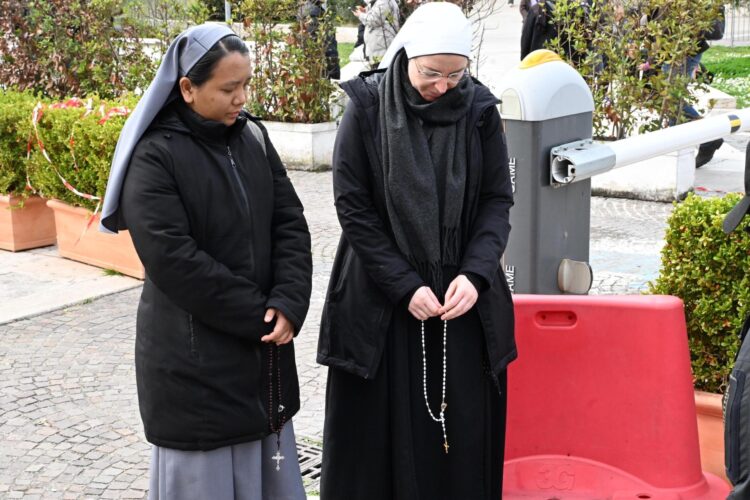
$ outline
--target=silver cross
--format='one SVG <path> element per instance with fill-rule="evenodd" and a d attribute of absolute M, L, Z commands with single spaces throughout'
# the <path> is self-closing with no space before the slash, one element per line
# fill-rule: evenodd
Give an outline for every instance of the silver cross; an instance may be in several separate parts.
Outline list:
<path fill-rule="evenodd" d="M 280 469 L 280 461 L 285 459 L 285 457 L 280 454 L 280 450 L 277 450 L 277 451 L 276 455 L 272 457 L 272 460 L 274 460 L 277 462 L 276 467 L 276 471 L 279 471 Z"/>

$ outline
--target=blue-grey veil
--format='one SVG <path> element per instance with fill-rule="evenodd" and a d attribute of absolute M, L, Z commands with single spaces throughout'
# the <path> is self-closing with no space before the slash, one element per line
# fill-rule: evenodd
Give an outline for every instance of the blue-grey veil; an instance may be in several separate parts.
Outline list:
<path fill-rule="evenodd" d="M 168 102 L 177 81 L 188 73 L 193 66 L 205 55 L 216 42 L 227 36 L 236 34 L 227 26 L 220 24 L 202 24 L 188 29 L 179 35 L 170 45 L 153 80 L 124 125 L 119 137 L 112 162 L 104 199 L 99 229 L 103 232 L 114 233 L 121 229 L 126 229 L 119 217 L 119 200 L 124 179 L 132 153 L 139 140 L 157 115 Z"/>

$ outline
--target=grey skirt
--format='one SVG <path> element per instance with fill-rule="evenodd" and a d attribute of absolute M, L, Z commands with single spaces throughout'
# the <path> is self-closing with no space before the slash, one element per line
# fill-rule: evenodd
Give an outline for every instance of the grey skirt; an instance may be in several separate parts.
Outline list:
<path fill-rule="evenodd" d="M 224 447 L 209 451 L 185 451 L 153 446 L 150 468 L 149 500 L 306 500 L 301 476 L 292 421 L 285 424 L 281 433 L 281 445 L 280 454 L 284 459 L 274 460 L 277 453 L 277 441 L 275 433 L 261 440 Z"/>

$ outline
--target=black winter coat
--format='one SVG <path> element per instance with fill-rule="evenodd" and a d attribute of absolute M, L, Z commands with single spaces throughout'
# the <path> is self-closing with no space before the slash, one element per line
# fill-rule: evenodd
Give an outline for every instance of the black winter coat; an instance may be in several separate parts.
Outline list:
<path fill-rule="evenodd" d="M 384 74 L 380 71 L 362 75 L 341 85 L 351 98 L 339 127 L 333 158 L 333 176 L 335 203 L 342 231 L 332 271 L 322 317 L 317 359 L 319 363 L 338 368 L 365 378 L 373 378 L 377 373 L 394 307 L 408 307 L 408 300 L 423 281 L 398 249 L 388 222 L 381 169 L 378 84 Z M 477 82 L 473 105 L 467 119 L 468 159 L 467 193 L 462 224 L 467 230 L 463 236 L 463 261 L 458 272 L 479 277 L 482 284 L 476 306 L 482 324 L 490 366 L 498 376 L 516 356 L 512 299 L 500 262 L 510 231 L 509 210 L 513 203 L 506 144 L 501 121 L 496 108 L 497 100 L 488 89 Z"/>
<path fill-rule="evenodd" d="M 302 206 L 264 129 L 267 156 L 247 125 L 248 116 L 241 115 L 232 127 L 205 120 L 181 103 L 167 107 L 141 139 L 132 156 L 121 197 L 121 214 L 147 273 L 138 310 L 135 360 L 140 411 L 148 441 L 160 446 L 185 450 L 206 450 L 259 439 L 269 434 L 269 407 L 278 408 L 278 399 L 269 402 L 269 367 L 270 347 L 259 339 L 273 330 L 273 325 L 262 322 L 266 309 L 272 306 L 283 312 L 299 332 L 308 310 L 312 269 L 309 233 Z M 299 409 L 299 391 L 292 342 L 280 348 L 282 402 L 287 420 Z M 276 379 L 276 365 L 271 369 Z"/>
<path fill-rule="evenodd" d="M 546 42 L 557 37 L 557 28 L 554 22 L 550 19 L 554 3 L 549 0 L 545 0 L 530 7 L 523 19 L 520 56 L 522 60 L 530 53 L 536 50 L 543 49 Z"/>

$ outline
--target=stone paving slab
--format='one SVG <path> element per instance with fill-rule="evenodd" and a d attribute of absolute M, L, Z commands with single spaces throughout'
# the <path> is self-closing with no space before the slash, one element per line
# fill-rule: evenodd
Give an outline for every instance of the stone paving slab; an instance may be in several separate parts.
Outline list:
<path fill-rule="evenodd" d="M 124 276 L 114 275 L 106 275 L 102 269 L 62 258 L 58 255 L 56 245 L 39 249 L 16 253 L 0 250 L 0 324 L 13 320 L 58 309 L 89 299 L 141 286 L 141 281 Z"/>
<path fill-rule="evenodd" d="M 98 497 L 143 498 L 147 489 L 148 447 L 141 434 L 134 380 L 133 356 L 136 301 L 139 293 L 138 289 L 107 296 L 89 303 L 0 326 L 0 406 L 3 410 L 0 422 L 0 495 L 37 495 L 41 498 L 85 498 Z"/>
<path fill-rule="evenodd" d="M 696 178 L 694 184 L 696 193 L 706 196 L 721 196 L 730 192 L 737 192 L 744 193 L 744 170 L 746 150 L 750 136 L 750 131 L 731 135 L 724 138 L 724 144 L 716 152 L 712 160 L 704 166 L 696 170 Z"/>

